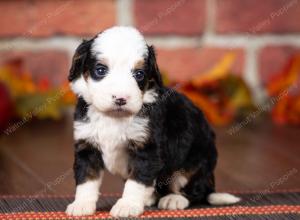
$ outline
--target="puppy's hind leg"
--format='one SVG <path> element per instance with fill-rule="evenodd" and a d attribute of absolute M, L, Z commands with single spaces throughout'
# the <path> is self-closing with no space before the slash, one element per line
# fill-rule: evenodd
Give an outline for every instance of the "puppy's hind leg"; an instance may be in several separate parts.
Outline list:
<path fill-rule="evenodd" d="M 163 209 L 176 210 L 180 209 L 184 209 L 188 207 L 190 203 L 188 199 L 181 193 L 181 189 L 186 185 L 188 181 L 186 177 L 180 172 L 178 171 L 173 174 L 170 179 L 169 188 L 172 193 L 169 194 L 159 199 L 158 208 Z"/>
<path fill-rule="evenodd" d="M 180 194 L 179 194 L 172 193 L 165 196 L 160 199 L 158 204 L 158 208 L 163 209 L 175 210 L 184 209 L 188 207 L 189 205 L 189 201 L 187 198 Z"/>
<path fill-rule="evenodd" d="M 204 171 L 200 169 L 192 175 L 185 187 L 182 190 L 183 194 L 184 193 L 191 203 L 198 203 L 207 204 L 207 198 L 210 194 L 215 192 L 215 184 L 214 177 L 213 173 L 209 172 L 204 175 Z"/>
<path fill-rule="evenodd" d="M 207 199 L 209 203 L 209 204 L 214 205 L 228 205 L 237 203 L 242 200 L 240 198 L 228 193 L 219 193 L 215 192 L 217 193 L 212 193 L 208 195 Z"/>
<path fill-rule="evenodd" d="M 209 173 L 205 176 L 200 175 L 196 173 L 191 179 L 190 181 L 183 190 L 185 194 L 189 199 L 192 202 L 208 203 L 211 205 L 227 205 L 236 203 L 240 201 L 240 198 L 237 197 L 233 195 L 226 193 L 219 193 L 215 192 L 214 185 L 214 175 Z"/>

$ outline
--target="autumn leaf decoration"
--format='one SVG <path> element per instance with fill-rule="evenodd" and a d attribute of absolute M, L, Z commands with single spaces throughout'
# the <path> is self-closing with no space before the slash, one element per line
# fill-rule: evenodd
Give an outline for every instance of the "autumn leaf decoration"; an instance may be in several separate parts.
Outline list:
<path fill-rule="evenodd" d="M 41 119 L 45 118 L 49 118 L 56 119 L 60 118 L 63 108 L 75 102 L 75 98 L 70 90 L 67 82 L 66 82 L 59 86 L 52 85 L 48 78 L 44 77 L 37 81 L 33 80 L 31 73 L 27 72 L 24 67 L 22 60 L 18 59 L 14 59 L 16 60 L 11 60 L 4 64 L 0 69 L 0 80 L 6 87 L 9 92 L 13 102 L 14 102 L 14 105 L 16 117 L 22 118 L 34 116 Z"/>
<path fill-rule="evenodd" d="M 189 81 L 183 84 L 178 90 L 190 98 L 197 106 L 203 110 L 209 120 L 216 125 L 226 125 L 245 114 L 251 109 L 253 109 L 253 104 L 250 91 L 243 79 L 239 75 L 232 74 L 231 69 L 236 57 L 235 53 L 230 52 L 225 55 L 216 65 L 206 72 L 198 74 Z"/>
<path fill-rule="evenodd" d="M 293 55 L 289 60 L 283 69 L 279 72 L 274 74 L 274 76 L 269 82 L 266 86 L 268 93 L 270 97 L 270 101 L 273 105 L 272 112 L 272 117 L 273 121 L 279 124 L 289 124 L 300 125 L 300 90 L 299 86 L 300 76 L 300 55 Z"/>

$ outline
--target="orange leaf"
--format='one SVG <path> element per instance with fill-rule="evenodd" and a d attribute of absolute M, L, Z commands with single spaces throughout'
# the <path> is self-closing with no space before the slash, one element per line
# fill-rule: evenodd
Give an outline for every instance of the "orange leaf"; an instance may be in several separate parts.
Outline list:
<path fill-rule="evenodd" d="M 190 90 L 181 90 L 187 97 L 191 99 L 193 103 L 203 111 L 207 117 L 213 124 L 218 125 L 225 125 L 229 123 L 233 119 L 233 115 L 228 112 L 224 111 L 223 112 L 219 109 L 223 110 L 227 108 L 221 108 L 207 97 L 197 92 Z"/>
<path fill-rule="evenodd" d="M 294 56 L 296 57 L 292 57 L 290 61 L 289 61 L 284 69 L 281 73 L 275 75 L 270 81 L 267 86 L 267 90 L 270 96 L 278 95 L 278 94 L 292 85 L 297 82 L 299 74 L 300 68 L 300 56 Z"/>

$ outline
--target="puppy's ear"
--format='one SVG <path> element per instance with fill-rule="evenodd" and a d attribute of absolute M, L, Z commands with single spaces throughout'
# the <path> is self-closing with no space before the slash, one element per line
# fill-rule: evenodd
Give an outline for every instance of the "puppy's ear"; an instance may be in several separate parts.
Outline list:
<path fill-rule="evenodd" d="M 159 87 L 162 87 L 163 85 L 162 78 L 157 64 L 156 59 L 155 51 L 153 46 L 147 46 L 148 48 L 148 56 L 147 63 L 151 76 Z"/>
<path fill-rule="evenodd" d="M 93 39 L 91 40 L 83 40 L 83 41 L 77 48 L 74 55 L 73 56 L 72 62 L 72 66 L 71 66 L 68 78 L 69 81 L 72 81 L 79 77 L 84 71 L 85 62 L 90 51 L 91 45 L 93 41 Z"/>

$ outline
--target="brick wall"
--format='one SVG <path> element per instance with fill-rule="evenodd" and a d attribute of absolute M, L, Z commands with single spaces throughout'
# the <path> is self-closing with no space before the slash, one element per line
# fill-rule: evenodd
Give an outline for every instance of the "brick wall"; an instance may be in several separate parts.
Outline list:
<path fill-rule="evenodd" d="M 236 63 L 232 67 L 234 72 L 243 76 L 249 82 L 258 100 L 262 96 L 264 83 L 268 81 L 272 75 L 282 69 L 289 57 L 300 50 L 300 0 L 155 0 L 70 0 L 66 1 L 52 0 L 12 0 L 8 1 L 0 1 L 1 18 L 0 23 L 0 61 L 17 56 L 24 58 L 26 67 L 38 78 L 46 74 L 58 83 L 66 78 L 72 53 L 82 38 L 90 37 L 102 29 L 115 25 L 133 25 L 140 29 L 146 36 L 149 43 L 157 46 L 158 60 L 162 70 L 168 74 L 172 79 L 183 81 L 200 72 L 204 72 L 210 68 L 228 51 L 234 51 L 237 55 Z"/>

